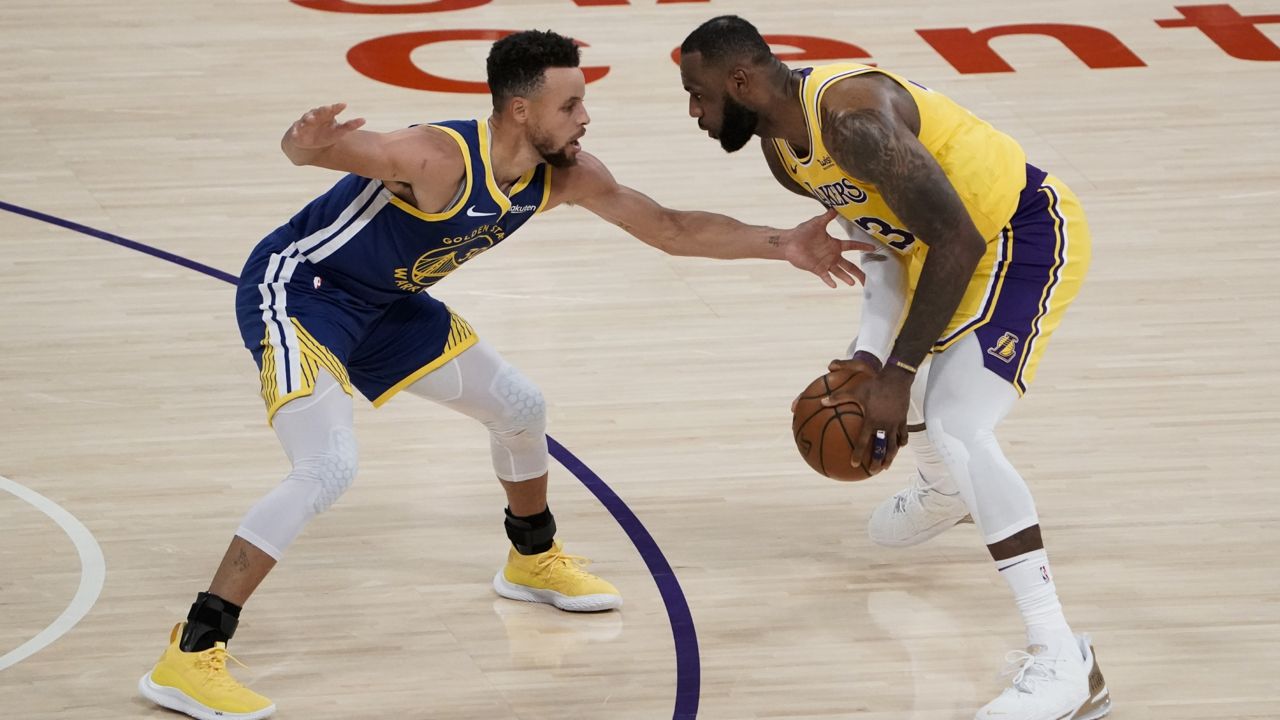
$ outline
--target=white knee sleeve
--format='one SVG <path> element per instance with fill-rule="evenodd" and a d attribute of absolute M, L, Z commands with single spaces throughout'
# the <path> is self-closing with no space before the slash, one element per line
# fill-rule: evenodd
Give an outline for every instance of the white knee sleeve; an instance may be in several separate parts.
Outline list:
<path fill-rule="evenodd" d="M 992 430 L 973 431 L 964 420 L 946 416 L 930 415 L 927 421 L 927 434 L 947 467 L 954 482 L 988 545 L 998 542 L 1039 523 L 1034 501 L 1025 482 L 1005 457 Z"/>
<path fill-rule="evenodd" d="M 351 400 L 330 376 L 322 374 L 313 395 L 289 402 L 277 412 L 273 425 L 293 466 L 283 481 L 249 510 L 236 533 L 277 560 L 312 518 L 330 508 L 353 484 L 357 471 L 358 457 L 351 419 Z"/>
<path fill-rule="evenodd" d="M 326 511 L 349 489 L 355 480 L 358 460 L 354 435 L 350 429 L 336 427 L 331 433 L 329 446 L 321 452 L 302 458 L 296 462 L 287 481 L 300 481 L 313 487 L 315 491 L 311 506 L 316 514 Z"/>
<path fill-rule="evenodd" d="M 546 408 L 541 391 L 526 377 L 502 358 L 489 344 L 482 340 L 448 363 L 419 380 L 407 389 L 412 394 L 429 399 L 480 421 L 490 431 L 492 460 L 495 473 L 503 481 L 519 482 L 537 478 L 547 473 Z"/>
<path fill-rule="evenodd" d="M 523 481 L 539 477 L 547 471 L 546 412 L 545 401 L 540 389 L 510 365 L 506 365 L 492 383 L 493 394 L 500 399 L 500 414 L 495 418 L 483 420 L 491 435 L 491 450 L 495 471 L 501 479 L 511 482 Z"/>
<path fill-rule="evenodd" d="M 1024 480 L 1005 457 L 993 431 L 1012 406 L 1018 395 L 1010 384 L 984 368 L 981 348 L 972 334 L 933 358 L 925 406 L 926 432 L 948 469 L 988 545 L 1007 538 L 1039 522 L 1032 496 Z"/>

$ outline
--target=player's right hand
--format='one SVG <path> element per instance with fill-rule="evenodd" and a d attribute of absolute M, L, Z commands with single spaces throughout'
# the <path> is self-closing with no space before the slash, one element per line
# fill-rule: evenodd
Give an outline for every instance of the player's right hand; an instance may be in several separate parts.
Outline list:
<path fill-rule="evenodd" d="M 362 117 L 339 123 L 335 118 L 347 107 L 345 103 L 336 103 L 330 105 L 317 107 L 310 110 L 293 123 L 288 133 L 288 142 L 300 149 L 317 149 L 331 146 L 344 136 L 362 127 L 366 121 Z"/>

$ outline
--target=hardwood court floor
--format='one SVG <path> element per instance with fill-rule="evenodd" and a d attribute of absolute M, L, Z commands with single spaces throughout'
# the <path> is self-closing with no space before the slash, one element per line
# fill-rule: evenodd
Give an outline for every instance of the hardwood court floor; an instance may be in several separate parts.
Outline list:
<path fill-rule="evenodd" d="M 624 181 L 673 206 L 723 211 L 747 221 L 791 226 L 817 209 L 775 187 L 756 154 L 725 155 L 694 127 L 668 51 L 713 13 L 740 12 L 769 33 L 826 36 L 863 46 L 875 61 L 947 93 L 1010 133 L 1082 197 L 1096 237 L 1092 276 L 1047 353 L 1038 382 L 1002 428 L 1003 445 L 1035 490 L 1068 618 L 1093 636 L 1121 719 L 1280 718 L 1280 534 L 1278 248 L 1280 62 L 1232 59 L 1198 30 L 1155 25 L 1179 14 L 1162 2 L 895 3 L 873 6 L 747 1 L 580 8 L 570 1 L 506 2 L 442 14 L 343 14 L 283 2 L 6 1 L 0 13 L 0 201 L 65 218 L 235 274 L 254 243 L 337 177 L 291 166 L 276 149 L 280 132 L 311 105 L 344 100 L 375 129 L 486 113 L 487 97 L 412 90 L 370 80 L 346 63 L 347 49 L 376 37 L 417 30 L 553 28 L 587 41 L 586 63 L 611 67 L 586 99 L 594 119 L 584 143 Z M 859 293 L 833 290 L 778 264 L 667 258 L 584 213 L 561 208 L 439 286 L 441 296 L 545 390 L 553 434 L 626 501 L 670 562 L 691 611 L 698 644 L 699 714 L 704 720 L 965 718 L 996 693 L 1002 654 L 1020 642 L 1021 623 L 970 526 L 919 548 L 891 553 L 865 538 L 867 513 L 906 479 L 909 455 L 884 476 L 853 487 L 813 476 L 790 446 L 788 402 L 856 333 Z M 288 469 L 262 417 L 255 372 L 235 329 L 230 285 L 173 264 L 11 212 L 0 212 L 0 474 L 78 517 L 104 553 L 106 580 L 89 614 L 60 639 L 0 673 L 0 718 L 167 718 L 133 690 L 197 590 L 203 589 L 242 513 Z M 362 477 L 336 509 L 313 524 L 249 605 L 233 649 L 251 668 L 236 672 L 278 703 L 281 718 L 657 719 L 672 716 L 677 696 L 676 656 L 666 608 L 641 554 L 594 495 L 556 464 L 551 498 L 569 551 L 588 555 L 627 595 L 622 613 L 581 618 L 498 600 L 487 585 L 504 554 L 500 491 L 490 477 L 485 433 L 470 421 L 406 396 L 379 411 L 357 408 Z M 77 551 L 58 523 L 6 491 L 0 494 L 0 654 L 33 639 L 68 606 L 82 579 Z M 960 74 L 914 30 L 1041 22 L 1105 27 L 1147 65 L 1092 70 L 1047 38 L 1004 38 L 993 44 L 1017 72 Z M 441 77 L 481 80 L 485 41 L 421 47 L 411 60 Z M 1242 14 L 1276 13 L 1273 2 L 1234 3 Z M 1280 24 L 1258 28 L 1280 42 Z"/>

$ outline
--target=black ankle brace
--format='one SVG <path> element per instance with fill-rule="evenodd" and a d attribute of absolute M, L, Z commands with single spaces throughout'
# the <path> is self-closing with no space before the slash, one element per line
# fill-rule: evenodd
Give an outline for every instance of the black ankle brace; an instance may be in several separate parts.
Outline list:
<path fill-rule="evenodd" d="M 191 607 L 180 643 L 180 649 L 184 652 L 199 652 L 213 647 L 216 642 L 228 642 L 235 633 L 242 608 L 211 593 L 201 592 Z"/>
<path fill-rule="evenodd" d="M 533 516 L 521 517 L 515 516 L 508 507 L 505 511 L 506 518 L 505 523 L 506 532 L 513 545 L 520 554 L 525 555 L 539 554 L 551 549 L 556 529 L 554 518 L 548 507 L 542 512 Z"/>

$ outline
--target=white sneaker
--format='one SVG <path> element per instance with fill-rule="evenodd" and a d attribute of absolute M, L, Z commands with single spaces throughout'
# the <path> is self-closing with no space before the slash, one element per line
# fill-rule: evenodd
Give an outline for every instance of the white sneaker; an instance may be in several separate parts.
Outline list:
<path fill-rule="evenodd" d="M 969 519 L 969 511 L 959 494 L 945 495 L 925 483 L 917 469 L 912 472 L 907 487 L 883 502 L 873 511 L 868 524 L 868 533 L 873 542 L 886 547 L 906 547 L 925 542 L 960 522 Z"/>
<path fill-rule="evenodd" d="M 977 712 L 975 720 L 1098 720 L 1111 712 L 1111 702 L 1108 690 L 1095 658 L 1088 635 L 1077 635 L 1075 643 L 1063 647 L 1056 656 L 1051 656 L 1043 645 L 1030 646 L 1026 651 L 1013 651 L 1005 658 L 1012 664 L 1004 673 L 1013 676 L 1011 687 L 1005 689 L 1000 695 Z"/>

